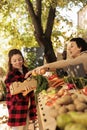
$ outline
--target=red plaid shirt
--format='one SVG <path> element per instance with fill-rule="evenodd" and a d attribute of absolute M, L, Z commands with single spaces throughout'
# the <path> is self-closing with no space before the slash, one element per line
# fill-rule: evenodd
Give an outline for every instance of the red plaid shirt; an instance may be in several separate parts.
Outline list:
<path fill-rule="evenodd" d="M 7 93 L 6 97 L 6 101 L 8 109 L 9 116 L 8 119 L 8 125 L 11 126 L 17 126 L 26 125 L 27 112 L 29 111 L 29 117 L 31 120 L 35 120 L 37 118 L 36 111 L 36 107 L 35 102 L 34 93 L 33 91 L 29 93 L 29 94 L 24 97 L 20 92 L 20 94 L 12 95 L 10 93 L 9 87 L 11 83 L 15 81 L 19 81 L 23 82 L 24 80 L 24 76 L 27 71 L 28 71 L 26 67 L 24 70 L 24 74 L 22 74 L 16 69 L 11 72 L 8 73 L 6 78 L 5 81 Z M 28 110 L 29 99 L 30 97 L 31 102 L 30 107 Z"/>

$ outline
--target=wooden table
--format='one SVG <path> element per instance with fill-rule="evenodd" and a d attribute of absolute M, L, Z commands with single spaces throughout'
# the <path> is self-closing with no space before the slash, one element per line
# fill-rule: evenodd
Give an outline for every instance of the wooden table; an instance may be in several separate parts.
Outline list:
<path fill-rule="evenodd" d="M 39 94 L 38 99 L 38 105 L 37 106 L 38 114 L 39 128 L 41 130 L 56 130 L 56 123 L 55 119 L 50 116 L 49 111 L 50 110 L 48 106 L 45 105 L 45 100 L 41 94 Z"/>

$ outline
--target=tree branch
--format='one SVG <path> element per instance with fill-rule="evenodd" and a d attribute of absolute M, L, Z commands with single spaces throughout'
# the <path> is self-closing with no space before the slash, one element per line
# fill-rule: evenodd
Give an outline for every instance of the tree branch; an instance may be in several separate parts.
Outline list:
<path fill-rule="evenodd" d="M 36 0 L 36 10 L 37 14 L 36 14 L 39 19 L 40 21 L 41 19 L 42 6 L 41 0 Z"/>
<path fill-rule="evenodd" d="M 54 7 L 53 9 L 51 5 L 49 12 L 48 19 L 45 32 L 46 37 L 49 39 L 51 38 L 52 31 L 54 23 L 55 15 L 56 9 Z"/>
<path fill-rule="evenodd" d="M 37 14 L 35 14 L 33 6 L 31 2 L 29 1 L 31 0 L 25 0 L 28 6 L 28 10 L 32 20 L 35 30 L 35 35 L 38 35 L 40 37 L 43 33 L 43 29 L 41 25 L 41 0 L 37 0 L 37 11 L 38 9 Z M 40 9 L 40 10 L 39 11 L 39 9 Z"/>
<path fill-rule="evenodd" d="M 28 6 L 28 10 L 30 14 L 30 16 L 33 16 L 31 17 L 32 19 L 33 22 L 36 18 L 36 17 L 33 7 L 32 2 L 31 4 L 30 0 L 25 0 Z"/>

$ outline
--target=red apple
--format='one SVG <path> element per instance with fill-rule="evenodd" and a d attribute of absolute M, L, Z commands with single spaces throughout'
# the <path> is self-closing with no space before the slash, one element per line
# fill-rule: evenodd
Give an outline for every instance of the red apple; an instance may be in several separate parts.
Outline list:
<path fill-rule="evenodd" d="M 82 90 L 82 91 L 87 97 L 87 87 L 84 87 Z"/>

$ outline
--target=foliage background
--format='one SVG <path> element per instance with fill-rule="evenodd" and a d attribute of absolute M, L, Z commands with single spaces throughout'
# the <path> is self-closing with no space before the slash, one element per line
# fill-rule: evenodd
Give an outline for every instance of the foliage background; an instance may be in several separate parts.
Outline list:
<path fill-rule="evenodd" d="M 29 13 L 28 6 L 26 2 L 26 0 L 1 0 L 0 3 L 0 48 L 1 50 L 0 55 L 1 63 L 3 63 L 3 65 L 1 64 L 6 70 L 7 66 L 5 63 L 7 63 L 7 54 L 9 50 L 13 48 L 17 48 L 23 50 L 24 47 L 38 47 L 39 45 L 35 38 L 34 33 L 35 29 L 33 24 L 32 21 L 31 17 Z M 66 44 L 70 38 L 83 34 L 85 35 L 84 30 L 78 30 L 78 26 L 74 24 L 71 18 L 70 19 L 68 13 L 72 13 L 73 10 L 78 7 L 78 11 L 82 8 L 87 4 L 87 0 L 75 0 L 77 1 L 71 0 L 43 0 L 42 3 L 42 13 L 41 17 L 43 29 L 44 31 L 45 29 L 48 17 L 48 14 L 50 6 L 54 8 L 56 8 L 56 13 L 53 27 L 52 32 L 51 39 L 53 48 L 56 53 L 56 48 L 64 47 L 65 46 L 65 42 Z M 36 0 L 29 0 L 33 6 L 35 12 L 36 10 Z M 65 14 L 60 13 L 65 11 L 67 13 Z"/>

